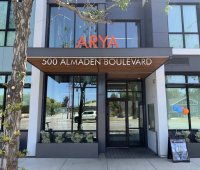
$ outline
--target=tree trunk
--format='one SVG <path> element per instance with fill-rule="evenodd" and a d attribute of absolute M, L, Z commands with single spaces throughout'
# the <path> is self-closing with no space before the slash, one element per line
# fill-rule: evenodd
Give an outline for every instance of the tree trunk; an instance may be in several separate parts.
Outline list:
<path fill-rule="evenodd" d="M 25 0 L 21 2 L 16 2 L 16 0 L 13 1 L 14 9 L 16 35 L 14 43 L 14 56 L 12 66 L 12 70 L 11 79 L 7 85 L 7 96 L 6 100 L 7 104 L 4 116 L 4 121 L 3 150 L 4 152 L 2 161 L 2 170 L 18 170 L 18 157 L 21 155 L 19 151 L 19 146 L 20 126 L 21 112 L 23 92 L 24 81 L 26 73 L 27 53 L 28 39 L 30 32 L 29 26 L 29 22 L 31 14 L 32 6 L 32 0 Z"/>
<path fill-rule="evenodd" d="M 80 102 L 78 116 L 78 128 L 77 126 L 78 131 L 81 131 L 82 129 L 82 117 L 83 109 L 84 105 L 83 107 L 84 102 L 83 104 L 84 100 L 85 94 L 85 88 L 87 84 L 88 83 L 84 82 L 82 88 L 80 85 L 81 89 L 80 87 L 81 93 L 80 98 Z"/>

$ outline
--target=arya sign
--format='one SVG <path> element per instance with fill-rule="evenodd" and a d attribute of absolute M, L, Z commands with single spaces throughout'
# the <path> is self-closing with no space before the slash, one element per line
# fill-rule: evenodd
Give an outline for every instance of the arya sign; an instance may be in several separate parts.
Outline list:
<path fill-rule="evenodd" d="M 45 66 L 94 66 L 98 65 L 111 66 L 150 66 L 152 63 L 152 59 L 150 58 L 118 58 L 120 59 L 112 58 L 80 58 L 82 59 L 74 58 L 43 58 L 42 61 L 42 65 Z"/>
<path fill-rule="evenodd" d="M 97 41 L 101 42 L 101 48 L 107 48 L 105 47 L 109 48 L 114 47 L 119 48 L 119 47 L 116 40 L 114 36 L 112 35 L 110 39 L 107 35 L 105 38 L 101 38 L 103 37 L 101 35 L 95 36 L 97 35 L 91 35 L 89 40 L 89 44 L 87 44 L 87 42 L 84 36 L 81 36 L 81 37 L 78 42 L 76 46 L 76 48 L 81 48 L 79 47 L 86 48 L 98 48 L 97 42 L 99 42 Z M 108 42 L 107 45 L 106 47 L 106 42 Z"/>

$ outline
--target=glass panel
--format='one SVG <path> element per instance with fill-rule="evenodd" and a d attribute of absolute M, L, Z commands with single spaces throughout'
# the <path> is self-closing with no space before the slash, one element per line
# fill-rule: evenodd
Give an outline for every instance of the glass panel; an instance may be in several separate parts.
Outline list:
<path fill-rule="evenodd" d="M 187 129 L 189 128 L 188 121 L 188 116 L 183 114 L 183 107 L 186 108 L 187 108 L 187 102 L 186 93 L 186 89 L 184 88 L 168 88 L 166 89 L 167 101 L 168 119 L 168 125 L 169 129 Z"/>
<path fill-rule="evenodd" d="M 181 13 L 181 6 L 177 5 L 171 5 L 173 6 L 169 9 L 168 18 L 168 26 L 169 32 L 182 32 L 182 28 Z"/>
<path fill-rule="evenodd" d="M 0 46 L 4 46 L 5 36 L 5 32 L 4 31 L 0 31 Z"/>
<path fill-rule="evenodd" d="M 47 130 L 50 128 L 54 130 L 71 130 L 71 121 L 72 111 L 71 113 L 72 105 L 72 93 L 73 95 L 72 88 L 72 77 L 68 76 L 48 76 L 47 84 L 47 88 L 46 107 L 46 120 L 45 129 Z"/>
<path fill-rule="evenodd" d="M 128 90 L 131 91 L 141 91 L 141 82 L 129 82 L 128 85 Z"/>
<path fill-rule="evenodd" d="M 196 5 L 183 5 L 183 10 L 184 26 L 184 32 L 198 32 L 197 21 L 197 16 Z"/>
<path fill-rule="evenodd" d="M 82 36 L 84 37 L 87 43 L 88 48 L 89 46 L 90 40 L 90 36 L 93 35 L 97 35 L 96 26 L 96 24 L 91 24 L 93 23 L 86 22 L 81 19 L 76 15 L 76 35 L 75 44 L 77 44 L 81 37 Z M 78 9 L 80 10 L 84 10 L 84 8 L 82 7 L 80 8 Z"/>
<path fill-rule="evenodd" d="M 74 76 L 76 77 L 70 76 L 49 76 L 48 79 L 47 91 L 46 108 L 46 129 L 50 128 L 54 130 L 78 130 L 78 126 L 83 130 L 92 130 L 96 131 L 96 119 L 97 115 L 96 108 L 96 76 Z M 79 121 L 80 113 L 82 118 Z"/>
<path fill-rule="evenodd" d="M 141 93 L 134 92 L 130 93 L 132 92 L 129 92 L 128 108 L 128 112 L 129 124 L 129 128 L 139 128 L 140 111 L 140 107 L 142 104 L 142 97 Z"/>
<path fill-rule="evenodd" d="M 175 83 L 173 84 L 180 83 L 185 83 L 185 76 L 183 75 L 167 75 L 166 78 L 166 83 Z"/>
<path fill-rule="evenodd" d="M 9 28 L 11 29 L 15 29 L 15 20 L 13 12 L 14 12 L 13 9 L 13 4 L 11 3 L 10 13 L 9 20 Z"/>
<path fill-rule="evenodd" d="M 177 48 L 183 48 L 183 35 L 179 34 L 169 34 L 169 41 L 170 47 Z"/>
<path fill-rule="evenodd" d="M 84 91 L 84 96 L 82 100 L 83 104 L 82 121 L 82 130 L 96 130 L 96 120 L 97 116 L 96 107 L 96 88 L 86 88 Z M 79 115 L 78 114 L 80 108 L 81 96 L 81 92 L 80 88 L 75 88 L 74 93 L 74 124 L 73 129 L 76 130 L 77 130 L 78 122 Z"/>
<path fill-rule="evenodd" d="M 29 83 L 30 85 L 31 81 L 31 75 L 27 75 L 25 78 L 25 83 Z"/>
<path fill-rule="evenodd" d="M 139 36 L 138 31 L 138 27 L 137 23 L 133 22 L 127 22 L 127 48 L 138 47 L 139 47 L 139 39 L 138 34 Z"/>
<path fill-rule="evenodd" d="M 186 34 L 185 37 L 185 44 L 186 48 L 199 48 L 199 35 L 197 34 L 193 35 L 195 34 Z"/>
<path fill-rule="evenodd" d="M 4 89 L 0 88 L 0 126 L 1 126 L 2 116 L 2 115 L 1 112 L 2 114 L 4 107 L 3 109 L 4 97 Z M 1 127 L 0 128 L 1 130 Z"/>
<path fill-rule="evenodd" d="M 129 145 L 136 145 L 140 144 L 140 133 L 139 129 L 129 129 Z"/>
<path fill-rule="evenodd" d="M 107 28 L 108 42 L 109 43 L 110 38 L 111 40 L 112 35 L 114 36 L 116 40 L 119 47 L 120 48 L 125 48 L 126 46 L 126 42 L 125 27 L 125 23 L 123 22 L 114 22 L 111 24 L 107 24 Z"/>
<path fill-rule="evenodd" d="M 107 90 L 110 91 L 126 91 L 126 83 L 124 82 L 108 82 L 107 85 Z"/>
<path fill-rule="evenodd" d="M 29 117 L 29 113 L 30 99 L 30 87 L 29 89 L 25 88 L 27 89 L 23 89 L 23 103 L 22 110 L 21 121 L 20 128 L 24 130 L 28 130 Z"/>
<path fill-rule="evenodd" d="M 52 7 L 51 9 L 51 13 L 50 18 L 51 16 L 50 26 L 49 45 L 49 47 L 53 47 L 68 48 L 74 48 L 74 14 L 72 11 L 68 10 L 65 8 Z"/>
<path fill-rule="evenodd" d="M 15 38 L 15 32 L 13 31 L 8 31 L 7 34 L 7 46 L 13 46 Z"/>
<path fill-rule="evenodd" d="M 109 102 L 108 110 L 109 116 L 109 144 L 113 146 L 118 146 L 122 145 L 122 146 L 126 145 L 126 130 L 125 107 L 125 102 L 123 101 L 111 101 L 113 102 Z"/>
<path fill-rule="evenodd" d="M 189 88 L 189 101 L 190 109 L 191 125 L 192 129 L 200 129 L 200 88 Z"/>
<path fill-rule="evenodd" d="M 113 98 L 111 99 L 122 98 L 126 98 L 126 92 L 108 92 L 107 94 L 107 98 Z"/>
<path fill-rule="evenodd" d="M 200 82 L 200 76 L 188 76 L 188 83 L 199 84 Z"/>
<path fill-rule="evenodd" d="M 0 74 L 0 83 L 5 83 L 5 76 L 1 76 Z"/>
<path fill-rule="evenodd" d="M 1 15 L 0 20 L 0 29 L 6 29 L 6 25 L 7 13 L 8 2 L 0 2 L 0 17 Z"/>

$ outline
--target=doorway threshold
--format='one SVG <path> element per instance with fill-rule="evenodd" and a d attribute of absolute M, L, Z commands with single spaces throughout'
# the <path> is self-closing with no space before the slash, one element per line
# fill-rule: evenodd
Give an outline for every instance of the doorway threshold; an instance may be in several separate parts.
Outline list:
<path fill-rule="evenodd" d="M 135 147 L 127 148 L 129 147 L 123 148 L 114 148 L 108 147 L 110 148 L 107 148 L 105 155 L 106 158 L 116 159 L 119 158 L 123 158 L 121 159 L 126 158 L 126 159 L 129 158 L 158 158 L 158 155 L 157 155 L 153 152 L 147 148 L 143 147 Z"/>

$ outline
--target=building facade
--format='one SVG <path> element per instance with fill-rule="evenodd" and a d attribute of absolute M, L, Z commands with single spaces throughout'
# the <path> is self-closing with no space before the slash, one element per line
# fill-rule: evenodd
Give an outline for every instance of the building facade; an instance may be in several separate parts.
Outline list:
<path fill-rule="evenodd" d="M 28 52 L 28 69 L 24 89 L 21 125 L 22 134 L 21 139 L 21 148 L 27 148 L 28 156 L 45 157 L 97 157 L 99 153 L 105 153 L 108 147 L 147 147 L 160 156 L 167 156 L 168 146 L 168 137 L 174 135 L 178 130 L 180 134 L 190 130 L 190 135 L 186 137 L 192 142 L 196 142 L 195 135 L 200 128 L 200 68 L 198 63 L 200 62 L 199 37 L 200 24 L 199 20 L 200 6 L 200 0 L 171 0 L 168 14 L 165 13 L 166 2 L 161 0 L 144 1 L 140 0 L 133 1 L 126 11 L 122 11 L 116 7 L 109 11 L 108 17 L 113 23 L 101 24 L 91 24 L 83 21 L 73 12 L 62 7 L 58 7 L 50 0 L 35 0 L 31 20 L 31 33 Z M 12 47 L 15 29 L 13 24 L 12 5 L 10 0 L 0 1 L 0 47 L 0 110 L 4 110 L 6 103 L 6 90 L 3 84 L 9 81 L 11 71 L 12 53 Z M 91 8 L 100 10 L 108 7 L 113 3 L 103 0 L 94 0 Z M 85 0 L 73 2 L 80 10 L 84 10 Z M 1 131 L 3 126 L 1 121 Z"/>

